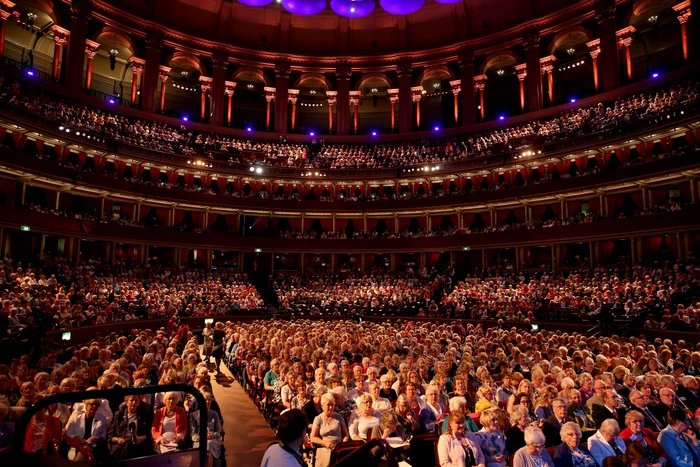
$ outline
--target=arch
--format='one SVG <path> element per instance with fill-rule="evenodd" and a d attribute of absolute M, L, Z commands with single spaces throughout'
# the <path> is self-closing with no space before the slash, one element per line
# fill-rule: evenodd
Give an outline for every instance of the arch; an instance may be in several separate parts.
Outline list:
<path fill-rule="evenodd" d="M 195 69 L 199 72 L 201 76 L 208 76 L 206 70 L 203 63 L 196 56 L 186 52 L 181 51 L 177 51 L 168 57 L 168 59 L 164 62 L 165 66 L 170 67 L 172 62 L 174 61 L 178 64 L 184 67 L 190 67 Z"/>
<path fill-rule="evenodd" d="M 678 2 L 675 0 L 637 0 L 625 15 L 624 26 L 634 25 L 638 20 L 647 21 L 649 16 L 659 13 L 670 8 Z"/>
<path fill-rule="evenodd" d="M 481 66 L 479 74 L 483 75 L 487 71 L 492 68 L 500 68 L 520 63 L 521 59 L 517 54 L 510 50 L 502 50 L 493 53 L 487 57 Z"/>
<path fill-rule="evenodd" d="M 116 28 L 109 26 L 104 26 L 92 35 L 91 40 L 102 43 L 101 40 L 112 41 L 118 46 L 130 50 L 132 56 L 138 56 L 137 52 L 139 50 L 136 45 L 131 36 Z"/>
<path fill-rule="evenodd" d="M 568 48 L 594 40 L 594 35 L 587 28 L 580 26 L 573 26 L 562 31 L 553 38 L 547 49 L 547 55 L 551 55 L 560 48 Z"/>
<path fill-rule="evenodd" d="M 263 82 L 265 87 L 270 87 L 271 85 L 270 81 L 261 69 L 253 67 L 244 66 L 240 68 L 233 72 L 230 78 L 230 81 L 235 81 L 239 79 L 243 79 Z"/>
<path fill-rule="evenodd" d="M 455 80 L 456 76 L 452 70 L 446 66 L 442 65 L 436 65 L 427 68 L 420 74 L 416 82 L 416 85 L 421 85 L 426 80 L 446 75 L 449 77 L 449 80 Z"/>
<path fill-rule="evenodd" d="M 59 26 L 62 26 L 62 21 L 60 21 L 61 17 L 56 13 L 54 7 L 53 2 L 46 0 L 24 0 L 21 4 L 15 7 L 16 10 L 21 11 L 31 11 L 32 8 L 35 8 L 49 17 L 53 23 Z"/>
<path fill-rule="evenodd" d="M 368 73 L 362 76 L 354 90 L 360 90 L 361 87 L 369 81 L 375 79 L 379 80 L 384 81 L 389 89 L 390 89 L 395 87 L 392 80 L 385 74 L 376 72 L 377 73 Z"/>
<path fill-rule="evenodd" d="M 315 81 L 323 83 L 326 86 L 327 90 L 332 90 L 330 83 L 324 74 L 317 73 L 304 73 L 296 80 L 292 88 L 293 89 L 298 89 L 306 83 L 310 83 Z"/>

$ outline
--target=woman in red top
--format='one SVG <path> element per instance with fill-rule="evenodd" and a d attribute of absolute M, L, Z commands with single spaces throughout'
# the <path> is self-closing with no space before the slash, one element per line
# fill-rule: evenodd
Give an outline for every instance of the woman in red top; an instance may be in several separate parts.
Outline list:
<path fill-rule="evenodd" d="M 45 414 L 47 409 L 43 408 L 33 416 L 25 433 L 24 451 L 31 454 L 38 453 L 46 455 L 47 449 L 51 448 L 59 442 L 62 437 L 61 421 L 56 417 Z M 42 398 L 39 396 L 34 399 L 34 404 Z"/>

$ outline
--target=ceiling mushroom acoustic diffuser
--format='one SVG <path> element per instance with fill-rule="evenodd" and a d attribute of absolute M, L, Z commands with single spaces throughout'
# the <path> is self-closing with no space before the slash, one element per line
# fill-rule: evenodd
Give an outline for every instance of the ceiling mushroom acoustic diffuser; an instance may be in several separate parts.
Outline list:
<path fill-rule="evenodd" d="M 326 8 L 326 0 L 282 0 L 282 4 L 285 9 L 291 13 L 303 16 L 308 16 L 318 14 Z"/>
<path fill-rule="evenodd" d="M 380 0 L 380 4 L 383 9 L 388 12 L 392 14 L 399 15 L 404 15 L 413 13 L 419 10 L 424 4 L 426 0 Z"/>
<path fill-rule="evenodd" d="M 349 18 L 360 18 L 369 15 L 374 10 L 375 6 L 374 0 L 331 0 L 331 8 L 338 15 Z"/>
<path fill-rule="evenodd" d="M 275 0 L 238 0 L 240 4 L 241 3 L 245 5 L 252 6 L 265 6 L 273 2 Z"/>

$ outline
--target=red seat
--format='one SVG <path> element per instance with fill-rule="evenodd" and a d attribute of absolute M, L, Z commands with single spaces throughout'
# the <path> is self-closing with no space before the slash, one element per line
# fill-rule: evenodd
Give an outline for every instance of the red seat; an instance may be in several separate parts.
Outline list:
<path fill-rule="evenodd" d="M 364 445 L 364 441 L 349 441 L 347 442 L 342 442 L 336 445 L 333 450 L 331 457 L 330 464 L 333 465 L 334 464 L 360 447 Z"/>
<path fill-rule="evenodd" d="M 480 430 L 482 427 L 480 422 L 481 412 L 478 413 L 473 413 L 469 414 L 469 416 Z"/>

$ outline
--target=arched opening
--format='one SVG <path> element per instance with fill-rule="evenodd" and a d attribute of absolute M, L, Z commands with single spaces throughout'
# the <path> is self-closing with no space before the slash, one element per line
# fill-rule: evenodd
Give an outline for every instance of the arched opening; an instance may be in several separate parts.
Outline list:
<path fill-rule="evenodd" d="M 677 14 L 672 8 L 677 2 L 673 0 L 639 0 L 632 7 L 625 20 L 625 26 L 633 26 L 636 30 L 635 39 L 631 47 L 633 66 L 633 76 L 640 78 L 649 76 L 652 71 L 660 71 L 682 66 L 684 62 L 681 35 L 681 29 L 677 19 Z"/>
<path fill-rule="evenodd" d="M 360 92 L 358 107 L 358 132 L 380 132 L 387 133 L 391 131 L 391 105 L 388 90 L 392 88 L 392 84 L 387 77 L 382 74 L 371 74 L 363 76 L 358 85 L 356 90 Z M 396 121 L 398 125 L 398 106 L 396 106 Z M 354 110 L 351 107 L 351 115 Z"/>
<path fill-rule="evenodd" d="M 183 118 L 186 116 L 190 121 L 201 120 L 202 87 L 200 77 L 207 76 L 206 71 L 197 57 L 186 53 L 177 52 L 167 61 L 165 66 L 169 68 L 165 97 L 164 114 L 171 116 Z M 204 116 L 208 115 L 209 109 L 208 97 L 205 101 L 205 109 Z"/>
<path fill-rule="evenodd" d="M 52 6 L 41 0 L 29 0 L 24 2 L 14 10 L 20 13 L 18 18 L 12 16 L 6 20 L 4 54 L 7 57 L 35 70 L 51 74 L 52 70 L 55 44 L 53 40 L 53 33 L 50 28 L 57 24 L 58 19 L 53 11 Z"/>
<path fill-rule="evenodd" d="M 439 127 L 446 127 L 454 125 L 454 98 L 449 82 L 456 78 L 453 72 L 448 68 L 444 66 L 435 66 L 427 69 L 419 76 L 417 84 L 423 87 L 423 92 L 420 104 L 421 122 L 420 129 Z"/>
<path fill-rule="evenodd" d="M 520 63 L 520 58 L 511 51 L 507 50 L 494 53 L 486 58 L 481 68 L 481 75 L 487 75 L 484 92 L 485 104 L 484 119 L 489 120 L 496 119 L 500 116 L 507 116 L 521 113 L 519 90 L 520 85 L 514 67 Z"/>
<path fill-rule="evenodd" d="M 321 133 L 325 133 L 329 131 L 329 121 L 327 91 L 331 90 L 327 79 L 322 75 L 314 73 L 309 73 L 301 76 L 294 84 L 293 88 L 299 91 L 297 98 L 296 109 L 296 114 L 295 131 L 304 134 L 312 132 L 317 134 Z M 290 111 L 290 124 L 289 128 L 292 128 L 291 123 L 292 116 Z"/>
<path fill-rule="evenodd" d="M 130 98 L 132 75 L 129 71 L 131 66 L 129 59 L 135 54 L 135 46 L 128 36 L 111 28 L 105 28 L 94 36 L 94 41 L 100 44 L 99 48 L 93 59 L 91 86 L 92 90 L 119 97 Z"/>
<path fill-rule="evenodd" d="M 595 84 L 593 74 L 593 65 L 589 50 L 586 44 L 594 38 L 590 31 L 581 27 L 574 27 L 561 32 L 551 42 L 548 49 L 548 54 L 556 57 L 553 73 L 554 79 L 554 104 L 569 102 L 573 99 L 577 100 L 595 94 Z"/>
<path fill-rule="evenodd" d="M 249 67 L 242 67 L 235 71 L 231 76 L 229 80 L 236 83 L 236 87 L 232 100 L 232 107 L 236 110 L 232 112 L 231 121 L 231 126 L 235 128 L 248 128 L 260 130 L 265 129 L 266 121 L 266 108 L 267 104 L 265 96 L 265 88 L 270 86 L 269 80 L 261 69 Z M 274 102 L 271 102 L 271 115 L 274 115 Z"/>

